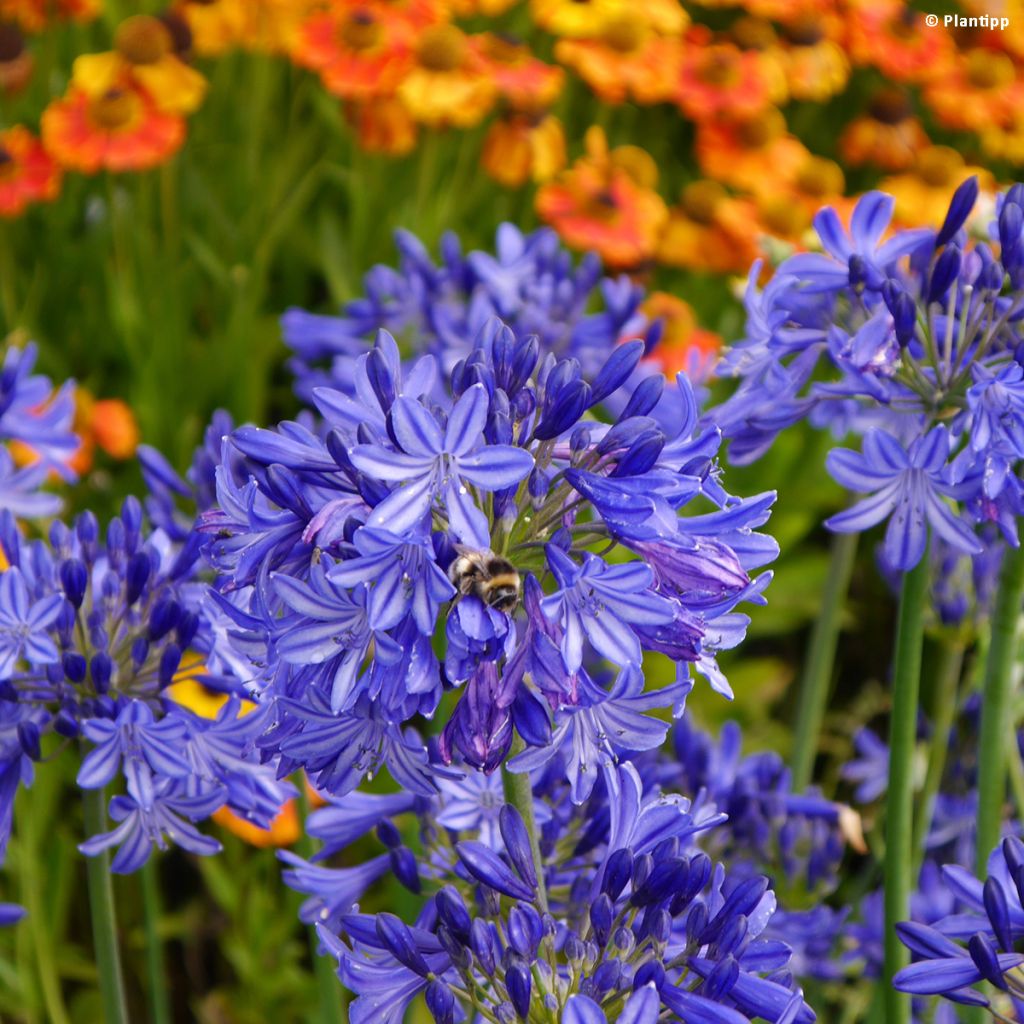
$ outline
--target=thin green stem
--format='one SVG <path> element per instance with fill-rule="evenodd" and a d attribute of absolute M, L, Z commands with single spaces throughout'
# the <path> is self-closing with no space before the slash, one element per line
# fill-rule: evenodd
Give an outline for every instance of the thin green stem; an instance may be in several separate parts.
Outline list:
<path fill-rule="evenodd" d="M 928 559 L 925 553 L 916 567 L 904 575 L 901 589 L 894 660 L 892 709 L 891 713 L 889 783 L 886 804 L 886 842 L 884 872 L 885 892 L 885 1024 L 910 1024 L 910 996 L 892 987 L 892 977 L 909 962 L 909 953 L 899 940 L 896 924 L 909 919 L 910 896 L 913 886 L 913 770 L 920 685 L 924 614 L 927 601 Z"/>
<path fill-rule="evenodd" d="M 805 789 L 811 781 L 825 712 L 832 683 L 834 664 L 843 610 L 857 550 L 858 533 L 835 534 L 832 541 L 829 571 L 821 601 L 821 609 L 813 627 L 799 690 L 799 703 L 795 730 L 792 768 L 794 788 L 799 791 Z"/>
<path fill-rule="evenodd" d="M 977 828 L 976 867 L 983 873 L 986 869 L 989 854 L 999 841 L 1006 794 L 1007 770 L 1007 738 L 1005 723 L 1011 719 L 1013 680 L 1018 642 L 1022 598 L 1024 594 L 1024 546 L 1006 549 L 992 616 L 991 635 L 983 687 L 979 751 L 978 819 Z"/>
<path fill-rule="evenodd" d="M 335 965 L 331 957 L 321 955 L 319 948 L 319 938 L 314 926 L 309 928 L 310 946 L 318 992 L 318 1012 L 317 1021 L 321 1024 L 347 1024 L 348 1020 L 343 1002 L 343 990 L 336 973 Z M 304 781 L 299 782 L 300 796 L 300 808 L 302 813 L 303 831 L 297 847 L 299 854 L 306 859 L 311 858 L 314 852 L 313 843 L 305 829 L 305 824 L 311 810 L 309 798 Z"/>
<path fill-rule="evenodd" d="M 125 998 L 118 942 L 113 890 L 108 852 L 104 852 L 96 856 L 87 858 L 87 878 L 92 920 L 96 963 L 104 1011 L 104 1024 L 128 1024 L 129 1020 Z M 106 830 L 106 798 L 104 789 L 84 789 L 84 817 L 86 832 L 91 836 Z"/>
<path fill-rule="evenodd" d="M 548 906 L 543 865 L 539 843 L 539 836 L 534 809 L 533 793 L 529 773 L 525 772 L 521 773 L 513 772 L 503 765 L 502 772 L 505 800 L 519 811 L 528 833 L 535 874 L 538 880 L 538 894 L 541 907 L 546 913 Z M 517 737 L 510 752 L 514 755 L 524 748 L 522 741 Z"/>
<path fill-rule="evenodd" d="M 152 1024 L 170 1024 L 172 1018 L 162 941 L 159 930 L 162 913 L 159 883 L 158 858 L 152 854 L 141 871 L 146 963 L 148 987 L 148 999 Z"/>
<path fill-rule="evenodd" d="M 958 704 L 958 691 L 964 657 L 964 642 L 958 639 L 946 642 L 942 647 L 941 660 L 936 677 L 936 686 L 931 713 L 933 732 L 929 751 L 927 772 L 923 792 L 918 800 L 914 831 L 915 839 L 915 877 L 920 867 L 949 748 L 950 735 Z"/>

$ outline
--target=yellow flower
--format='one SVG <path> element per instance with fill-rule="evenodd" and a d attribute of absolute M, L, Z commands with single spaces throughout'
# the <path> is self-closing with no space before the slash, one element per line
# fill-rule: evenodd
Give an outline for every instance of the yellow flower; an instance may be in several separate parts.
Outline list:
<path fill-rule="evenodd" d="M 624 0 L 530 0 L 530 14 L 539 27 L 556 35 L 572 38 L 593 37 L 599 36 L 609 18 L 616 18 L 624 15 L 635 16 L 641 11 L 644 19 L 661 35 L 679 36 L 689 24 L 689 16 L 676 0 L 645 0 L 641 6 Z"/>
<path fill-rule="evenodd" d="M 529 180 L 539 183 L 550 180 L 566 165 L 566 144 L 561 122 L 553 115 L 534 116 L 513 114 L 497 120 L 492 124 L 484 141 L 481 158 L 482 168 L 495 180 L 507 187 L 517 187 Z"/>

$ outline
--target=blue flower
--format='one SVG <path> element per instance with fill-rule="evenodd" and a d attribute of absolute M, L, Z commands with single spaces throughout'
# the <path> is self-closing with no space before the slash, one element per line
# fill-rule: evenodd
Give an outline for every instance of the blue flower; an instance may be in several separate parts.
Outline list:
<path fill-rule="evenodd" d="M 839 483 L 854 491 L 875 491 L 871 496 L 827 520 L 826 526 L 837 532 L 861 532 L 891 516 L 885 538 L 884 553 L 886 561 L 892 568 L 903 571 L 913 568 L 923 556 L 927 543 L 929 525 L 948 543 L 970 554 L 981 553 L 982 546 L 974 534 L 942 499 L 957 492 L 948 473 L 949 433 L 939 425 L 905 449 L 892 435 L 882 431 L 872 431 L 865 436 L 862 454 L 846 449 L 836 449 L 829 454 L 826 468 Z"/>
<path fill-rule="evenodd" d="M 12 567 L 0 575 L 0 678 L 11 678 L 19 660 L 24 657 L 32 666 L 43 666 L 57 662 L 60 656 L 49 631 L 64 604 L 62 594 L 54 593 L 30 603 L 30 597 L 20 568 Z"/>
<path fill-rule="evenodd" d="M 355 467 L 379 480 L 400 483 L 383 502 L 377 505 L 367 525 L 400 533 L 419 527 L 440 496 L 452 532 L 460 541 L 483 549 L 489 546 L 488 522 L 467 487 L 467 483 L 486 491 L 496 491 L 519 483 L 533 468 L 533 458 L 526 450 L 510 445 L 481 445 L 488 409 L 488 395 L 482 383 L 471 386 L 453 406 L 444 431 L 421 403 L 404 397 L 396 398 L 391 410 L 391 424 L 399 449 L 393 452 L 378 445 L 357 445 L 348 453 Z"/>

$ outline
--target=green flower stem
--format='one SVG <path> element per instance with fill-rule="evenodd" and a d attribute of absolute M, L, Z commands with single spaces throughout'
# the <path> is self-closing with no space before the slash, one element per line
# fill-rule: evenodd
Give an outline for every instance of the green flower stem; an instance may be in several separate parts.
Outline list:
<path fill-rule="evenodd" d="M 834 663 L 844 605 L 855 560 L 859 534 L 835 534 L 832 541 L 829 571 L 821 601 L 821 611 L 814 623 L 799 689 L 799 704 L 795 729 L 792 767 L 794 791 L 804 790 L 811 781 L 825 712 L 832 683 Z"/>
<path fill-rule="evenodd" d="M 958 705 L 958 692 L 965 651 L 963 641 L 958 639 L 946 642 L 942 647 L 940 664 L 935 675 L 936 687 L 931 714 L 933 732 L 929 750 L 927 772 L 923 791 L 918 800 L 914 831 L 915 843 L 914 852 L 915 878 L 922 862 L 927 836 L 931 826 L 935 804 L 947 758 L 950 734 Z"/>
<path fill-rule="evenodd" d="M 109 854 L 105 851 L 99 855 L 87 858 L 87 878 L 92 920 L 96 962 L 103 1005 L 105 1024 L 129 1024 L 120 959 Z M 105 789 L 84 789 L 84 817 L 86 833 L 91 836 L 107 830 Z"/>
<path fill-rule="evenodd" d="M 1007 547 L 1002 565 L 991 623 L 991 637 L 983 686 L 979 754 L 979 798 L 977 832 L 976 865 L 979 871 L 985 871 L 989 854 L 999 841 L 1006 794 L 1007 770 L 1007 724 L 1011 719 L 1012 688 L 1019 633 L 1022 598 L 1024 594 L 1024 546 L 1016 548 Z"/>
<path fill-rule="evenodd" d="M 910 1024 L 910 996 L 892 987 L 892 977 L 909 962 L 909 953 L 900 941 L 896 931 L 896 923 L 909 919 L 910 897 L 913 886 L 914 755 L 920 684 L 924 615 L 928 593 L 928 560 L 926 552 L 916 567 L 904 575 L 901 589 L 894 660 L 893 691 L 889 742 L 890 746 L 889 783 L 885 814 L 886 842 L 884 872 L 885 932 L 884 936 L 885 964 L 884 980 L 886 1007 L 885 1024 Z"/>
<path fill-rule="evenodd" d="M 148 987 L 148 999 L 152 1024 L 171 1024 L 172 1017 L 166 976 L 165 961 L 159 927 L 162 914 L 159 881 L 158 859 L 155 854 L 150 856 L 141 871 L 146 963 Z"/>
<path fill-rule="evenodd" d="M 505 800 L 519 811 L 528 832 L 534 868 L 538 881 L 538 895 L 542 910 L 547 912 L 548 906 L 543 865 L 539 844 L 539 835 L 534 810 L 533 793 L 529 773 L 516 773 L 503 766 L 502 772 Z M 517 737 L 510 752 L 512 756 L 524 749 L 522 741 Z"/>
<path fill-rule="evenodd" d="M 321 955 L 319 950 L 320 942 L 315 927 L 310 925 L 309 932 L 310 947 L 318 993 L 318 1014 L 316 1019 L 319 1024 L 348 1024 L 343 998 L 343 990 L 336 972 L 336 965 L 332 957 Z M 309 798 L 304 779 L 300 779 L 297 784 L 300 791 L 299 803 L 302 815 L 303 831 L 297 846 L 297 852 L 305 859 L 310 859 L 315 852 L 312 841 L 305 829 L 305 825 L 311 810 Z"/>

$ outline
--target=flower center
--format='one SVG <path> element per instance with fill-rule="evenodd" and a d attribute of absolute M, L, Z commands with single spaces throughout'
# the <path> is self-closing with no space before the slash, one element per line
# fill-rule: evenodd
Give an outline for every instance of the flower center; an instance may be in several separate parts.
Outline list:
<path fill-rule="evenodd" d="M 758 207 L 763 222 L 770 233 L 783 238 L 791 238 L 799 234 L 806 226 L 806 220 L 798 204 L 793 202 L 789 199 L 781 197 L 773 197 L 762 200 Z"/>
<path fill-rule="evenodd" d="M 722 86 L 734 84 L 738 81 L 738 64 L 735 54 L 731 51 L 722 47 L 711 47 L 699 71 L 698 76 L 704 83 L 716 86 Z"/>
<path fill-rule="evenodd" d="M 464 63 L 467 52 L 467 45 L 464 33 L 453 25 L 439 25 L 426 30 L 421 37 L 417 50 L 417 57 L 420 65 L 428 70 L 441 72 L 457 70 Z"/>
<path fill-rule="evenodd" d="M 953 149 L 943 146 L 931 146 L 919 154 L 916 167 L 917 173 L 928 185 L 935 187 L 943 187 L 952 185 L 955 176 L 963 167 L 963 161 L 960 155 Z"/>
<path fill-rule="evenodd" d="M 739 125 L 737 135 L 744 147 L 754 149 L 759 148 L 782 136 L 786 130 L 785 118 L 779 110 L 772 108 L 762 115 L 742 121 Z"/>
<path fill-rule="evenodd" d="M 115 34 L 114 41 L 115 50 L 128 62 L 135 65 L 148 65 L 156 63 L 172 51 L 173 41 L 167 27 L 156 18 L 146 15 L 137 15 L 128 18 L 120 24 Z"/>
<path fill-rule="evenodd" d="M 17 162 L 12 154 L 4 147 L 0 145 L 0 180 L 6 180 L 16 175 L 18 168 Z"/>
<path fill-rule="evenodd" d="M 825 37 L 820 18 L 809 14 L 798 19 L 786 28 L 786 37 L 794 46 L 813 46 Z"/>
<path fill-rule="evenodd" d="M 798 188 L 807 195 L 818 198 L 840 194 L 845 186 L 842 169 L 833 161 L 821 157 L 811 156 L 798 171 L 797 180 Z"/>
<path fill-rule="evenodd" d="M 626 14 L 620 14 L 609 18 L 605 21 L 601 35 L 604 42 L 610 47 L 620 53 L 626 53 L 636 50 L 643 40 L 644 32 L 642 23 L 637 17 Z"/>
<path fill-rule="evenodd" d="M 753 16 L 745 16 L 738 19 L 729 30 L 732 38 L 742 49 L 764 50 L 768 49 L 774 45 L 776 41 L 775 33 L 770 22 Z"/>
<path fill-rule="evenodd" d="M 351 13 L 340 28 L 340 38 L 345 45 L 356 50 L 364 50 L 369 49 L 376 45 L 380 40 L 382 32 L 380 25 L 371 12 L 363 10 L 358 10 Z"/>
<path fill-rule="evenodd" d="M 977 48 L 970 51 L 967 57 L 967 78 L 972 85 L 980 89 L 995 89 L 1006 85 L 1014 80 L 1014 65 L 1008 55 L 981 48 Z"/>
<path fill-rule="evenodd" d="M 683 189 L 681 200 L 683 210 L 690 219 L 698 223 L 707 225 L 714 221 L 717 209 L 727 198 L 726 190 L 717 182 L 708 180 L 692 182 Z"/>
<path fill-rule="evenodd" d="M 23 35 L 16 26 L 11 24 L 2 24 L 0 28 L 0 63 L 8 63 L 19 59 L 25 52 Z"/>
<path fill-rule="evenodd" d="M 869 112 L 874 119 L 884 124 L 895 125 L 908 118 L 911 114 L 911 107 L 908 95 L 902 90 L 894 88 L 885 88 L 876 93 L 871 100 L 869 106 Z"/>
<path fill-rule="evenodd" d="M 131 91 L 114 88 L 109 90 L 90 104 L 89 111 L 90 117 L 95 124 L 105 129 L 114 130 L 122 128 L 131 121 L 137 109 L 138 97 Z"/>
<path fill-rule="evenodd" d="M 596 220 L 603 221 L 611 221 L 618 213 L 618 203 L 616 197 L 611 188 L 605 188 L 591 195 L 587 203 L 587 214 Z"/>

